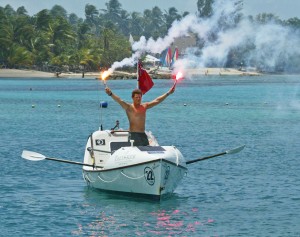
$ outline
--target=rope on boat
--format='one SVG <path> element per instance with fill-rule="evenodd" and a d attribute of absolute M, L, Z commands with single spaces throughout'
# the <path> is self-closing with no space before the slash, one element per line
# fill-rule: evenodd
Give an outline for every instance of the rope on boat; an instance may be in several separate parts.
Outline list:
<path fill-rule="evenodd" d="M 96 181 L 92 181 L 88 176 L 88 174 L 85 174 L 85 179 L 87 179 L 90 183 L 94 183 Z"/>
<path fill-rule="evenodd" d="M 116 176 L 113 180 L 107 181 L 100 177 L 100 173 L 99 172 L 98 177 L 102 182 L 109 183 L 114 182 L 118 177 L 119 179 L 119 175 Z"/>
<path fill-rule="evenodd" d="M 136 179 L 140 179 L 144 177 L 144 173 L 143 175 L 139 177 L 135 177 L 134 179 L 134 177 L 130 177 L 127 175 L 122 171 L 121 170 L 121 174 L 127 178 L 130 179 L 135 180 Z"/>
<path fill-rule="evenodd" d="M 118 174 L 114 179 L 110 180 L 106 180 L 102 178 L 104 177 L 99 176 L 102 174 L 98 174 L 98 177 L 102 182 L 109 183 L 113 182 L 120 177 L 119 176 Z M 131 177 L 127 175 L 122 171 L 120 173 L 125 177 L 129 179 L 135 180 L 140 179 L 144 177 L 144 174 L 138 177 Z"/>

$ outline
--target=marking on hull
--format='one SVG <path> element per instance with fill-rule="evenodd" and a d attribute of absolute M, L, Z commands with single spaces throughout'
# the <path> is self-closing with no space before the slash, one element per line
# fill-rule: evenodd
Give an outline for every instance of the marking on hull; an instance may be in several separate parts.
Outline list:
<path fill-rule="evenodd" d="M 152 186 L 155 184 L 155 178 L 154 171 L 149 167 L 145 167 L 144 172 L 144 176 L 148 184 Z"/>

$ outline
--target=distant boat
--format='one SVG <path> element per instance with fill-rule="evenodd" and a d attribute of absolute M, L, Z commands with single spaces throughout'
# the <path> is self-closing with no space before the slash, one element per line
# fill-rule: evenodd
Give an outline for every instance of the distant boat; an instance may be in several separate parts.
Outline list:
<path fill-rule="evenodd" d="M 171 68 L 178 59 L 179 51 L 178 53 L 178 48 L 176 47 L 173 54 L 171 62 Z"/>
<path fill-rule="evenodd" d="M 171 47 L 168 47 L 167 49 L 163 51 L 161 59 L 161 65 L 164 67 L 168 67 L 168 69 L 171 65 L 172 57 L 172 52 Z"/>

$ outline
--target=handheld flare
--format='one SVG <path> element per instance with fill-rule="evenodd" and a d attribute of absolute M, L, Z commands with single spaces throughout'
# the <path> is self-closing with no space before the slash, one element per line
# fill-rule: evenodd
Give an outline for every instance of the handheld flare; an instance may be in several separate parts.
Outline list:
<path fill-rule="evenodd" d="M 179 71 L 176 75 L 174 82 L 173 89 L 175 87 L 178 81 L 179 80 L 183 78 L 183 76 L 182 72 Z"/>
<path fill-rule="evenodd" d="M 102 72 L 101 76 L 101 80 L 102 80 L 105 87 L 107 87 L 106 80 L 109 75 L 110 75 L 109 71 L 105 71 L 103 72 Z"/>

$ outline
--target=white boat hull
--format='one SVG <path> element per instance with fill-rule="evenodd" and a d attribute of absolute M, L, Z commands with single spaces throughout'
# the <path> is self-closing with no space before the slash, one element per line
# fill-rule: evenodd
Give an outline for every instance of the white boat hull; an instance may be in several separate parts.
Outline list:
<path fill-rule="evenodd" d="M 110 170 L 95 171 L 89 170 L 83 170 L 83 177 L 89 186 L 98 189 L 110 191 L 120 192 L 143 195 L 147 195 L 156 199 L 161 197 L 161 196 L 173 193 L 174 191 L 186 172 L 186 168 L 160 159 L 158 160 L 148 162 L 127 167 L 122 167 Z"/>
<path fill-rule="evenodd" d="M 127 194 L 144 195 L 157 199 L 169 194 L 173 193 L 177 186 L 185 175 L 187 171 L 185 160 L 179 150 L 173 146 L 153 146 L 137 147 L 130 145 L 114 150 L 118 142 L 122 145 L 126 143 L 128 137 L 126 134 L 122 135 L 115 135 L 107 131 L 95 131 L 88 140 L 84 160 L 84 164 L 94 164 L 96 168 L 83 166 L 83 177 L 88 186 L 102 190 L 127 193 Z M 96 152 L 91 153 L 91 148 Z M 111 150 L 112 153 L 106 152 Z"/>

